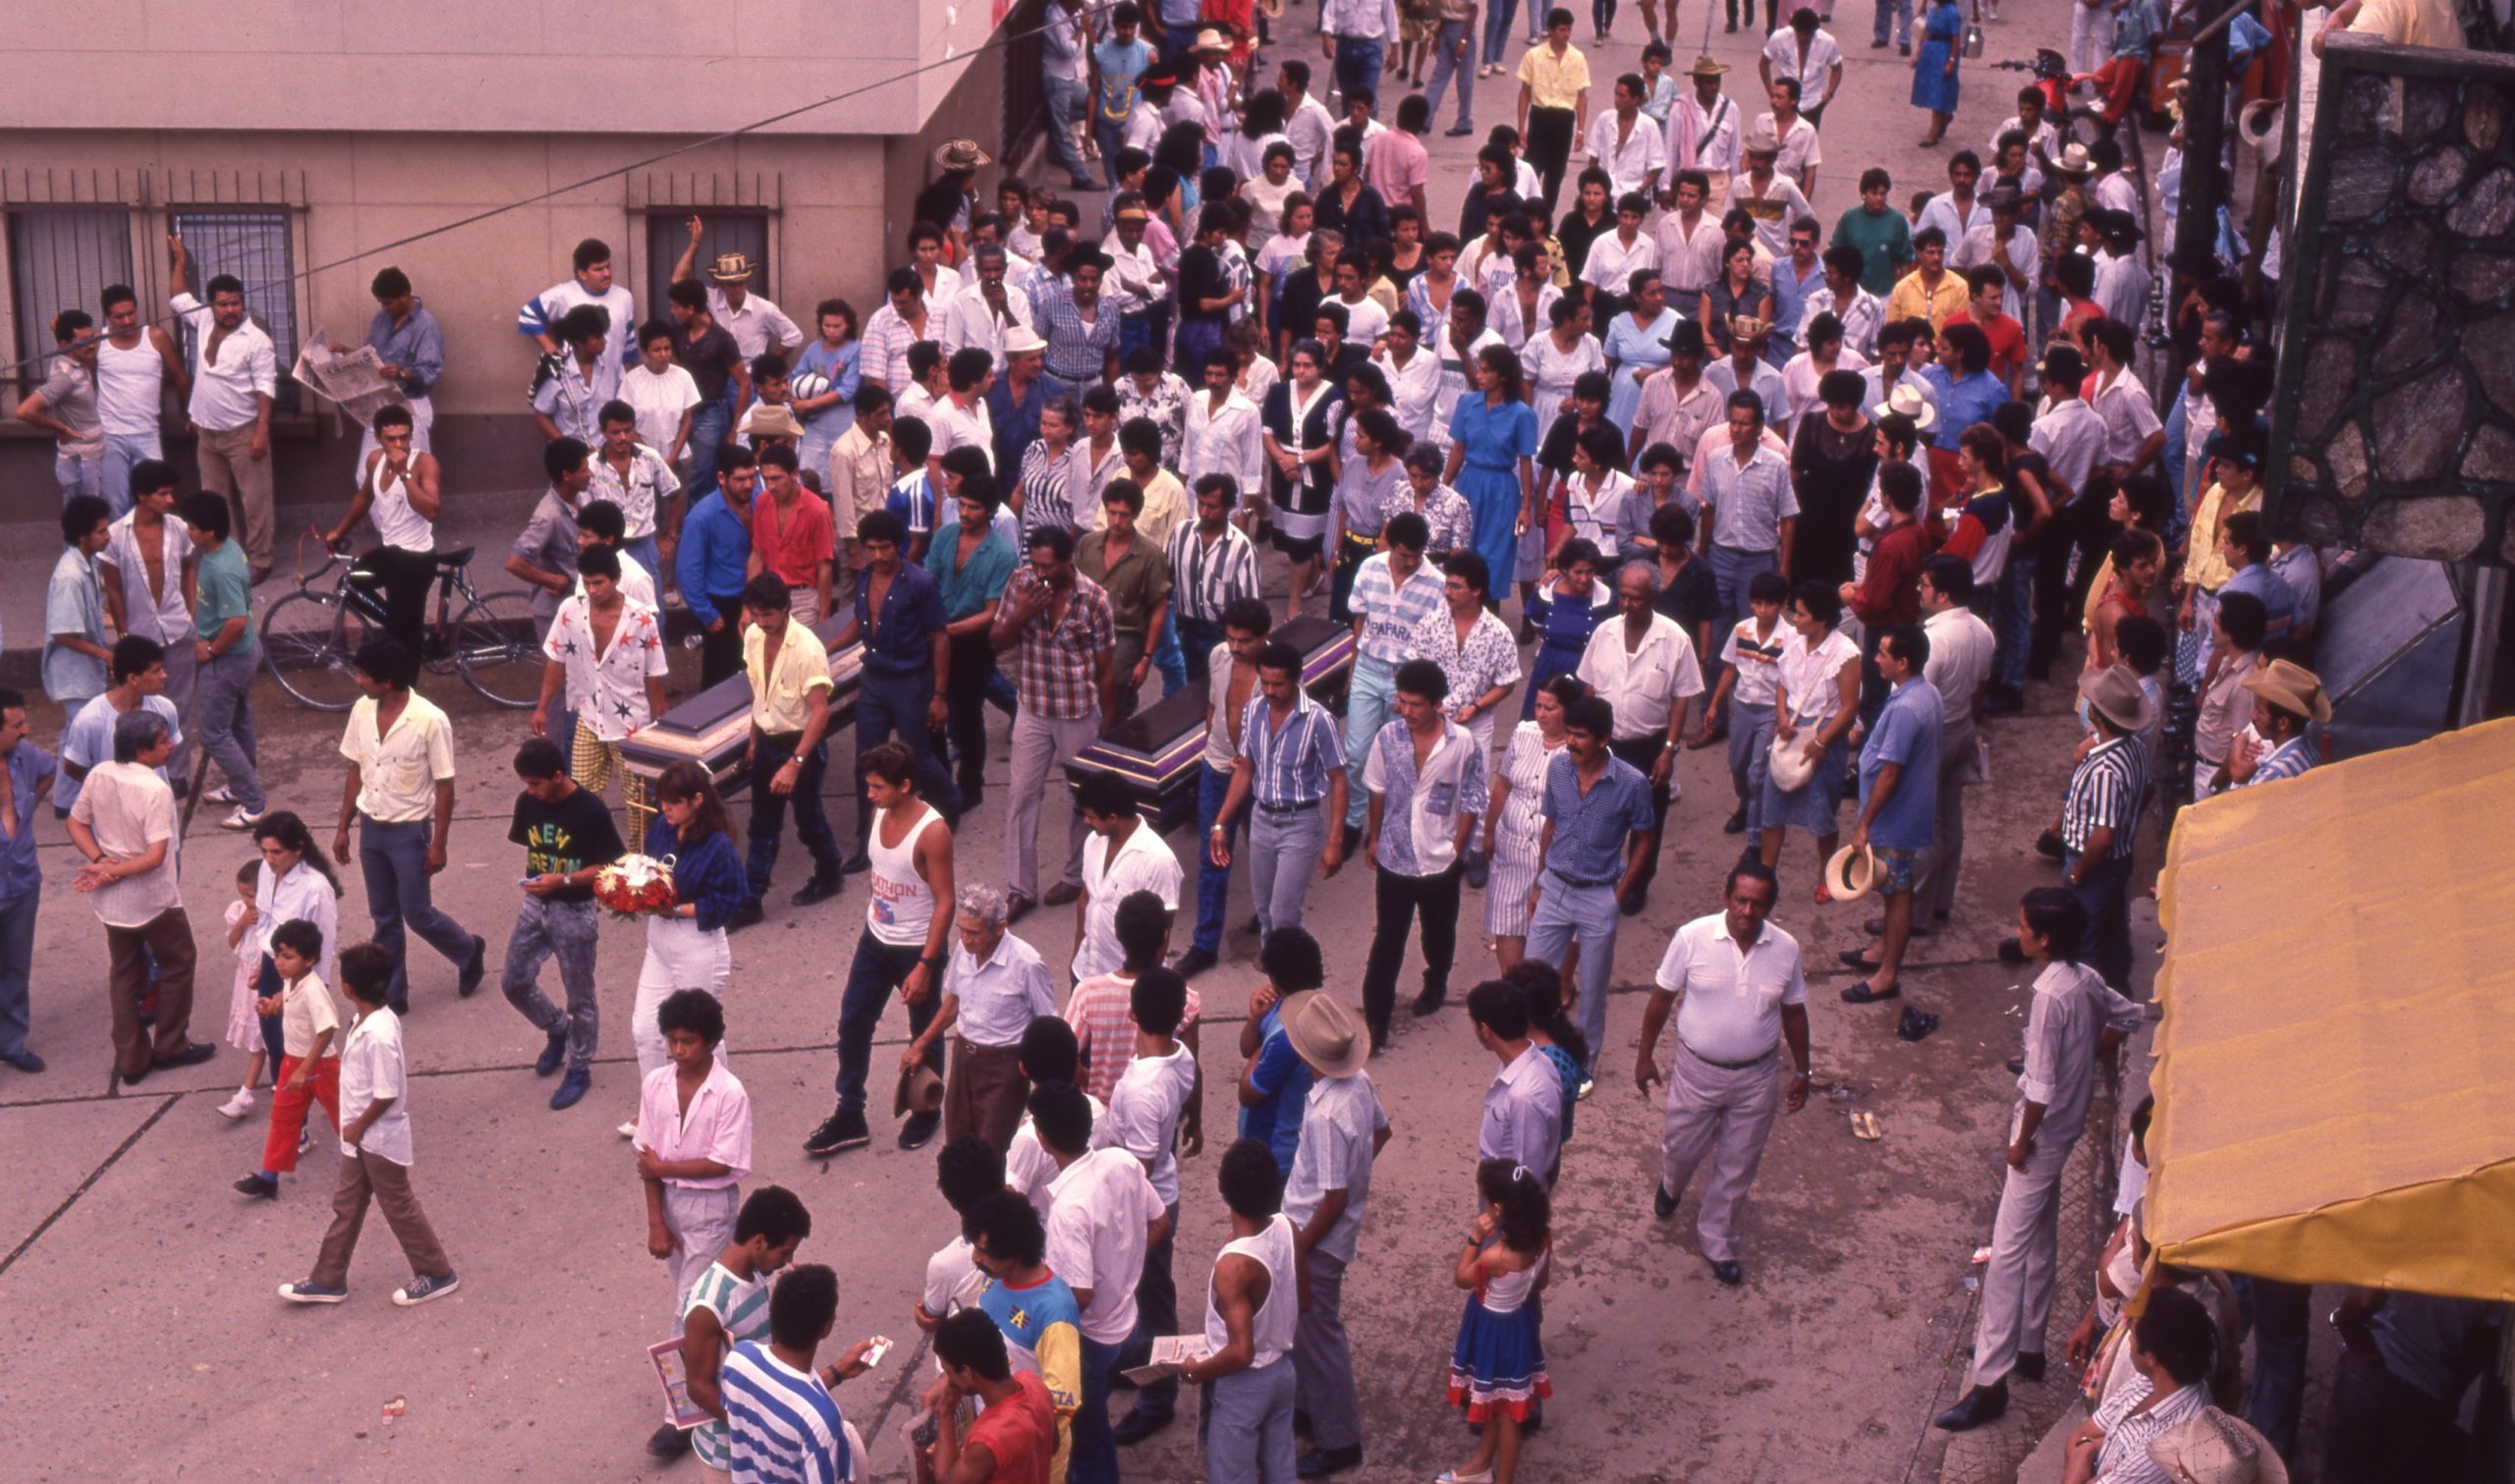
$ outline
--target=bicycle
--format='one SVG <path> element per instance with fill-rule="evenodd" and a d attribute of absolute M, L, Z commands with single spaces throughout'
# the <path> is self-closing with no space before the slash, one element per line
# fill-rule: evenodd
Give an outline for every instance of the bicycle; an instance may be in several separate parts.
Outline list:
<path fill-rule="evenodd" d="M 311 528 L 299 538 L 295 592 L 284 595 L 265 612 L 260 629 L 261 648 L 270 674 L 295 700 L 318 711 L 347 712 L 361 695 L 355 677 L 355 658 L 360 647 L 382 629 L 386 612 L 377 576 L 348 566 L 349 551 L 325 545 L 323 562 L 309 572 L 304 565 L 305 540 L 322 534 Z M 422 664 L 431 674 L 455 673 L 479 695 L 506 708 L 525 709 L 537 702 L 545 663 L 531 595 L 520 589 L 480 594 L 470 584 L 468 567 L 475 548 L 465 546 L 436 551 L 435 615 L 426 631 Z M 336 566 L 343 570 L 328 590 L 313 584 Z"/>

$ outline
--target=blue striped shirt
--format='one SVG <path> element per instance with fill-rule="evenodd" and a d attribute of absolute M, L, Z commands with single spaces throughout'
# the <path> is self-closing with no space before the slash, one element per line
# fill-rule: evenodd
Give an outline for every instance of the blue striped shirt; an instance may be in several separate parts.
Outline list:
<path fill-rule="evenodd" d="M 1415 629 L 1445 604 L 1442 577 L 1420 564 L 1401 589 L 1392 577 L 1389 555 L 1383 552 L 1366 558 L 1359 569 L 1350 596 L 1351 609 L 1362 622 L 1358 648 L 1365 654 L 1393 667 L 1407 659 Z"/>
<path fill-rule="evenodd" d="M 1264 694 L 1252 695 L 1242 717 L 1240 755 L 1250 760 L 1254 768 L 1253 793 L 1258 804 L 1275 809 L 1317 802 L 1327 796 L 1330 774 L 1345 767 L 1336 719 L 1305 691 L 1298 691 L 1292 715 L 1279 732 L 1274 728 Z"/>
<path fill-rule="evenodd" d="M 2315 766 L 2316 756 L 2309 739 L 2302 733 L 2268 751 L 2258 760 L 2254 772 L 2245 783 L 2235 787 L 2250 787 L 2301 776 Z"/>
<path fill-rule="evenodd" d="M 1554 825 L 1545 862 L 1550 872 L 1575 885 L 1616 881 L 1625 869 L 1624 853 L 1630 836 L 1655 828 L 1656 820 L 1649 780 L 1636 768 L 1610 753 L 1605 772 L 1585 796 L 1580 790 L 1577 769 L 1567 750 L 1558 752 L 1547 766 L 1541 815 Z"/>
<path fill-rule="evenodd" d="M 720 1379 L 721 1395 L 728 1415 L 732 1477 L 736 1484 L 841 1484 L 856 1471 L 843 1436 L 840 1410 L 818 1376 L 798 1371 L 773 1355 L 761 1341 L 746 1341 L 737 1346 L 723 1363 Z"/>

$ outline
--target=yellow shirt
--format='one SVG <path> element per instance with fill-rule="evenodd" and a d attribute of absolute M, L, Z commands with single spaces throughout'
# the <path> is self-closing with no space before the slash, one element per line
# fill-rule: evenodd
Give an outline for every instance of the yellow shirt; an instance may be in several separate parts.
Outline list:
<path fill-rule="evenodd" d="M 2463 49 L 2466 37 L 2451 0 L 2364 0 L 2348 30 L 2399 44 L 2446 49 Z"/>
<path fill-rule="evenodd" d="M 1897 282 L 1890 294 L 1887 308 L 1887 321 L 1926 316 L 1935 332 L 1943 329 L 1953 314 L 1965 309 L 1970 300 L 1970 291 L 1964 276 L 1951 270 L 1943 272 L 1934 293 L 1925 288 L 1920 271 L 1916 269 Z"/>
<path fill-rule="evenodd" d="M 809 716 L 808 694 L 812 688 L 828 689 L 832 687 L 825 648 L 810 629 L 789 617 L 773 672 L 764 672 L 763 658 L 767 636 L 757 627 L 747 630 L 744 639 L 744 662 L 753 691 L 752 718 L 755 730 L 771 736 L 802 733 Z"/>
<path fill-rule="evenodd" d="M 339 751 L 360 768 L 360 792 L 356 801 L 357 811 L 380 823 L 409 823 L 432 818 L 436 783 L 455 777 L 449 721 L 439 708 L 414 690 L 387 735 L 377 735 L 378 701 L 364 696 L 355 703 Z"/>
<path fill-rule="evenodd" d="M 1166 469 L 1157 469 L 1152 478 L 1142 484 L 1143 506 L 1137 517 L 1135 527 L 1141 538 L 1149 541 L 1156 553 L 1165 551 L 1170 532 L 1189 516 L 1189 503 L 1185 487 L 1177 476 Z M 1095 530 L 1105 527 L 1105 504 L 1094 504 L 1089 528 Z"/>
<path fill-rule="evenodd" d="M 2234 576 L 2222 555 L 2223 522 L 2227 516 L 2260 508 L 2262 490 L 2258 481 L 2253 489 L 2232 505 L 2226 504 L 2224 487 L 2212 482 L 2198 504 L 2190 532 L 2188 553 L 2182 576 L 2187 583 L 2213 592 Z"/>
<path fill-rule="evenodd" d="M 309 972 L 293 984 L 283 983 L 282 1026 L 284 1055 L 303 1059 L 310 1054 L 316 1036 L 325 1031 L 337 1031 L 340 1023 L 330 991 L 319 973 Z M 338 1054 L 337 1040 L 327 1051 L 334 1057 Z"/>
<path fill-rule="evenodd" d="M 1532 108 L 1574 110 L 1592 83 L 1586 58 L 1577 47 L 1567 45 L 1559 58 L 1549 45 L 1537 45 L 1525 53 L 1517 71 L 1517 79 L 1530 91 Z"/>

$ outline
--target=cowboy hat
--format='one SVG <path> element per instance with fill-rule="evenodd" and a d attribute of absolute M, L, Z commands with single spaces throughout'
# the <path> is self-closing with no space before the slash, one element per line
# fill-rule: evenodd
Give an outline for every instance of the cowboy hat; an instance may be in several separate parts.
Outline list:
<path fill-rule="evenodd" d="M 1899 383 L 1890 390 L 1885 400 L 1872 408 L 1872 415 L 1881 418 L 1899 413 L 1912 419 L 1917 430 L 1928 430 L 1936 421 L 1936 410 L 1928 397 L 1917 388 Z"/>
<path fill-rule="evenodd" d="M 1023 355 L 1043 353 L 1048 344 L 1031 327 L 1017 323 L 1007 330 L 1003 349 L 1006 357 Z"/>
<path fill-rule="evenodd" d="M 1699 55 L 1689 71 L 1690 78 L 1716 77 L 1724 75 L 1729 70 L 1727 66 L 1714 58 L 1707 51 Z"/>
<path fill-rule="evenodd" d="M 1198 54 L 1214 53 L 1230 53 L 1232 44 L 1217 27 L 1201 28 L 1197 33 L 1191 50 Z"/>
<path fill-rule="evenodd" d="M 1291 1049 L 1319 1075 L 1334 1078 L 1349 1076 L 1362 1071 L 1370 1057 L 1370 1039 L 1362 1017 L 1343 1001 L 1324 990 L 1302 991 L 1283 999 L 1277 1015 Z"/>
<path fill-rule="evenodd" d="M 2327 725 L 2333 717 L 2329 700 L 2319 676 L 2293 661 L 2278 659 L 2270 662 L 2241 682 L 2243 688 L 2280 708 L 2319 724 Z"/>
<path fill-rule="evenodd" d="M 2276 163 L 2284 149 L 2284 125 L 2281 100 L 2264 97 L 2244 106 L 2236 122 L 2237 138 L 2246 146 L 2259 152 L 2264 167 Z"/>
<path fill-rule="evenodd" d="M 972 172 L 990 164 L 991 158 L 975 139 L 955 137 L 945 140 L 936 146 L 932 156 L 935 166 L 946 174 Z"/>
<path fill-rule="evenodd" d="M 2175 1484 L 2288 1484 L 2289 1471 L 2264 1435 L 2243 1420 L 2211 1405 L 2150 1440 L 2146 1450 L 2151 1460 L 2164 1467 Z"/>
<path fill-rule="evenodd" d="M 1878 870 L 1874 852 L 1870 847 L 1845 845 L 1835 852 L 1823 867 L 1822 880 L 1834 901 L 1844 903 L 1856 901 L 1868 895 L 1877 882 Z"/>
<path fill-rule="evenodd" d="M 2060 174 L 2073 177 L 2084 177 L 2092 173 L 2094 168 L 2087 149 L 2083 143 L 2073 141 L 2065 146 L 2059 155 L 2051 161 L 2051 169 Z"/>
<path fill-rule="evenodd" d="M 2155 720 L 2155 706 L 2132 672 L 2120 665 L 2113 665 L 2083 677 L 2078 689 L 2093 711 L 2100 715 L 2124 734 L 2145 733 Z"/>
<path fill-rule="evenodd" d="M 894 1116 L 904 1117 L 914 1114 L 931 1114 L 941 1111 L 945 1090 L 943 1078 L 924 1062 L 921 1061 L 902 1072 L 895 1094 Z"/>
<path fill-rule="evenodd" d="M 1999 185 L 1983 193 L 1984 204 L 1992 210 L 2022 210 L 2025 198 L 2024 192 L 2014 185 Z"/>
<path fill-rule="evenodd" d="M 1680 318 L 1673 330 L 1662 343 L 1673 353 L 1691 353 L 1698 356 L 1706 355 L 1707 349 L 1704 331 L 1699 321 L 1689 318 Z"/>
<path fill-rule="evenodd" d="M 757 267 L 744 253 L 737 251 L 718 254 L 706 275 L 717 284 L 745 283 L 754 275 Z"/>
<path fill-rule="evenodd" d="M 1768 773 L 1776 788 L 1784 793 L 1796 793 L 1811 782 L 1823 754 L 1813 760 L 1806 753 L 1803 739 L 1795 737 L 1786 741 L 1776 735 L 1768 749 Z"/>
<path fill-rule="evenodd" d="M 1774 126 L 1769 120 L 1760 119 L 1747 133 L 1741 147 L 1744 153 L 1751 154 L 1777 155 L 1781 146 Z"/>
<path fill-rule="evenodd" d="M 755 403 L 746 412 L 736 432 L 737 437 L 801 437 L 804 429 L 788 406 Z"/>

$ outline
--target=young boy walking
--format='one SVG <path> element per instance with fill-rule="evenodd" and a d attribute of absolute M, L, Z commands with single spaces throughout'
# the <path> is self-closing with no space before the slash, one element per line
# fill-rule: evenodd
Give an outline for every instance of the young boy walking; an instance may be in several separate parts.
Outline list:
<path fill-rule="evenodd" d="M 670 1062 L 645 1076 L 636 1132 L 637 1172 L 643 1185 L 649 1254 L 668 1265 L 676 1313 L 683 1311 L 692 1288 L 720 1252 L 735 1241 L 742 1179 L 750 1173 L 753 1124 L 746 1088 L 714 1056 L 725 1030 L 719 1002 L 703 990 L 684 989 L 665 998 L 656 1014 Z M 669 1458 L 691 1446 L 687 1435 L 667 1423 L 648 1439 L 648 1453 Z"/>
<path fill-rule="evenodd" d="M 308 1279 L 279 1286 L 278 1296 L 296 1303 L 330 1304 L 347 1299 L 346 1278 L 370 1199 L 379 1204 L 414 1272 L 414 1280 L 391 1294 L 396 1306 L 412 1307 L 454 1292 L 460 1282 L 412 1187 L 409 1172 L 414 1158 L 400 1016 L 384 1012 L 394 965 L 388 954 L 370 942 L 353 947 L 341 954 L 340 974 L 355 1016 L 337 1064 L 342 1154 L 332 1221 Z"/>
<path fill-rule="evenodd" d="M 314 968 L 322 954 L 322 934 L 312 923 L 297 917 L 275 927 L 270 940 L 271 961 L 281 979 L 281 993 L 260 998 L 256 1008 L 261 1016 L 279 1015 L 282 1024 L 282 1058 L 277 1071 L 270 1125 L 261 1169 L 237 1181 L 234 1188 L 248 1196 L 270 1199 L 278 1194 L 280 1175 L 294 1172 L 310 1103 L 319 1103 L 338 1130 L 340 1125 L 339 1059 L 331 1052 L 340 1029 L 331 991 Z"/>

